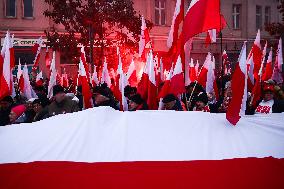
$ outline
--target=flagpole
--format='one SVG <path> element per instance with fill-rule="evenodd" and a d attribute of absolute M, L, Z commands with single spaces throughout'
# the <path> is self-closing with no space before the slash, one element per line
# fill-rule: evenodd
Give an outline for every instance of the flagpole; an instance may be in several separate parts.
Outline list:
<path fill-rule="evenodd" d="M 221 28 L 222 23 L 221 8 L 221 0 L 220 1 L 220 34 L 219 32 L 220 38 L 220 47 L 221 53 L 220 51 L 221 59 L 221 98 L 223 95 L 223 87 L 224 77 L 223 78 L 224 73 L 223 58 L 222 54 L 223 56 L 223 43 L 222 28 L 221 30 L 222 26 Z"/>

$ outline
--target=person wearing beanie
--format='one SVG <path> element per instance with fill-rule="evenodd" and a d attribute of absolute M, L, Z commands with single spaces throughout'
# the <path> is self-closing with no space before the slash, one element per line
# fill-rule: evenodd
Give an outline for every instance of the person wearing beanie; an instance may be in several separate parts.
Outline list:
<path fill-rule="evenodd" d="M 25 117 L 24 113 L 26 110 L 26 109 L 25 105 L 18 105 L 12 108 L 10 113 L 9 116 L 10 120 L 10 124 L 21 123 L 25 122 L 25 118 L 23 117 Z"/>
<path fill-rule="evenodd" d="M 142 98 L 140 94 L 134 94 L 136 95 L 129 96 L 128 107 L 129 105 L 129 111 L 144 110 L 148 110 L 148 107 L 146 103 Z"/>
<path fill-rule="evenodd" d="M 65 95 L 64 88 L 60 85 L 55 85 L 53 88 L 53 99 L 52 103 L 43 109 L 37 116 L 41 118 L 39 119 L 43 119 L 60 114 L 71 113 L 79 111 L 79 108 L 77 103 L 69 98 Z"/>
<path fill-rule="evenodd" d="M 0 126 L 4 126 L 10 123 L 10 120 L 9 116 L 11 109 L 12 105 L 13 107 L 14 102 L 13 98 L 11 96 L 7 96 L 5 97 L 1 100 L 0 101 Z"/>
<path fill-rule="evenodd" d="M 104 106 L 108 106 L 114 108 L 115 110 L 119 110 L 119 107 L 114 99 L 114 98 L 113 94 L 110 88 L 109 89 L 105 83 L 100 86 L 96 86 L 93 91 L 94 105 L 96 107 Z"/>
<path fill-rule="evenodd" d="M 274 98 L 274 85 L 269 83 L 265 83 L 267 84 L 264 84 L 262 93 L 263 95 L 263 99 L 261 100 L 256 108 L 253 113 L 259 114 L 263 114 L 278 113 L 284 112 L 284 101 L 282 100 L 278 100 Z"/>
<path fill-rule="evenodd" d="M 208 98 L 206 94 L 207 93 L 201 93 L 197 95 L 195 101 L 196 99 L 195 105 L 193 109 L 193 111 L 197 111 L 210 112 L 210 109 L 208 105 L 207 106 L 208 102 Z"/>
<path fill-rule="evenodd" d="M 183 111 L 183 109 L 179 100 L 176 96 L 172 94 L 169 94 L 165 96 L 162 101 L 163 102 L 163 106 L 165 110 L 172 110 L 179 111 Z"/>
<path fill-rule="evenodd" d="M 127 85 L 124 89 L 124 96 L 129 99 L 129 97 L 135 95 L 137 92 L 137 88 L 136 87 L 132 87 L 129 85 Z"/>

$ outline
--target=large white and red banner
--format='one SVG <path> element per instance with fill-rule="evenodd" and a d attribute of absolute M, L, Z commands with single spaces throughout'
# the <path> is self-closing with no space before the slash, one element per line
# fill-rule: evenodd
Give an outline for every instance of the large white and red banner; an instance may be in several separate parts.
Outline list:
<path fill-rule="evenodd" d="M 95 108 L 71 114 L 60 115 L 38 122 L 0 127 L 0 188 L 26 188 L 30 189 L 41 188 L 140 188 L 219 188 L 284 188 L 284 124 L 284 114 L 242 116 L 236 127 L 232 127 L 226 120 L 225 114 L 214 114 L 199 112 L 151 111 L 121 112 L 105 107 L 103 108 Z"/>

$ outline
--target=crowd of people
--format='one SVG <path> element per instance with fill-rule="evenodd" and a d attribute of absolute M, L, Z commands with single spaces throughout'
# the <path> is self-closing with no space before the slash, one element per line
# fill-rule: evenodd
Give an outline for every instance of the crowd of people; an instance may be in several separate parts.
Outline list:
<path fill-rule="evenodd" d="M 69 86 L 64 88 L 62 85 L 55 85 L 53 88 L 53 97 L 50 99 L 47 98 L 48 81 L 40 85 L 33 84 L 33 88 L 38 98 L 25 99 L 18 91 L 16 97 L 7 96 L 0 100 L 0 125 L 2 126 L 20 123 L 29 123 L 42 120 L 55 115 L 75 112 L 84 110 L 82 90 L 82 86 L 75 87 L 74 83 L 70 80 Z M 233 95 L 230 80 L 228 80 L 225 84 L 222 94 L 218 99 L 216 95 L 211 93 L 207 94 L 204 88 L 198 83 L 196 81 L 185 87 L 186 91 L 184 94 L 177 96 L 170 94 L 165 95 L 163 99 L 156 99 L 160 110 L 191 111 L 198 111 L 214 113 L 226 113 L 228 106 Z M 246 113 L 250 115 L 255 114 L 260 114 L 279 113 L 284 112 L 284 101 L 283 84 L 277 84 L 272 80 L 268 80 L 262 84 L 262 96 L 256 106 L 252 105 L 251 100 L 252 96 L 249 92 L 247 102 Z M 109 106 L 116 110 L 120 110 L 120 102 L 115 98 L 111 89 L 104 83 L 102 84 L 91 88 L 94 107 L 105 106 Z M 146 102 L 137 91 L 137 87 L 132 87 L 128 85 L 124 90 L 124 96 L 126 97 L 128 106 L 128 111 L 148 110 L 148 106 Z"/>

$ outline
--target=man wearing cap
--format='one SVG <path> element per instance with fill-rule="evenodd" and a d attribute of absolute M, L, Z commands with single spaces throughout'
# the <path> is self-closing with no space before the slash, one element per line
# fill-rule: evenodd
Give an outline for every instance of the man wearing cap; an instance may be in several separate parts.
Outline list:
<path fill-rule="evenodd" d="M 183 109 L 181 103 L 178 98 L 174 95 L 173 94 L 169 94 L 165 96 L 162 101 L 163 103 L 164 109 L 167 110 L 183 111 Z"/>
<path fill-rule="evenodd" d="M 114 108 L 115 110 L 119 110 L 119 107 L 114 99 L 114 97 L 112 91 L 111 92 L 110 87 L 109 89 L 105 83 L 100 86 L 96 86 L 94 89 L 93 95 L 94 101 L 94 105 L 95 107 L 104 106 L 108 106 Z"/>
<path fill-rule="evenodd" d="M 50 117 L 56 115 L 60 114 L 71 113 L 79 111 L 78 104 L 74 101 L 67 97 L 66 96 L 63 87 L 59 85 L 55 85 L 53 88 L 53 101 L 50 105 L 43 109 L 41 113 L 38 116 L 42 118 L 42 119 Z"/>
<path fill-rule="evenodd" d="M 136 95 L 129 96 L 128 103 L 129 107 L 129 111 L 144 110 L 148 110 L 148 107 L 144 100 L 142 98 L 140 94 L 134 94 Z"/>
<path fill-rule="evenodd" d="M 194 105 L 193 111 L 197 111 L 210 112 L 210 109 L 208 105 L 207 106 L 208 101 L 208 97 L 207 97 L 206 93 L 201 93 L 197 95 L 196 98 L 195 107 Z"/>

